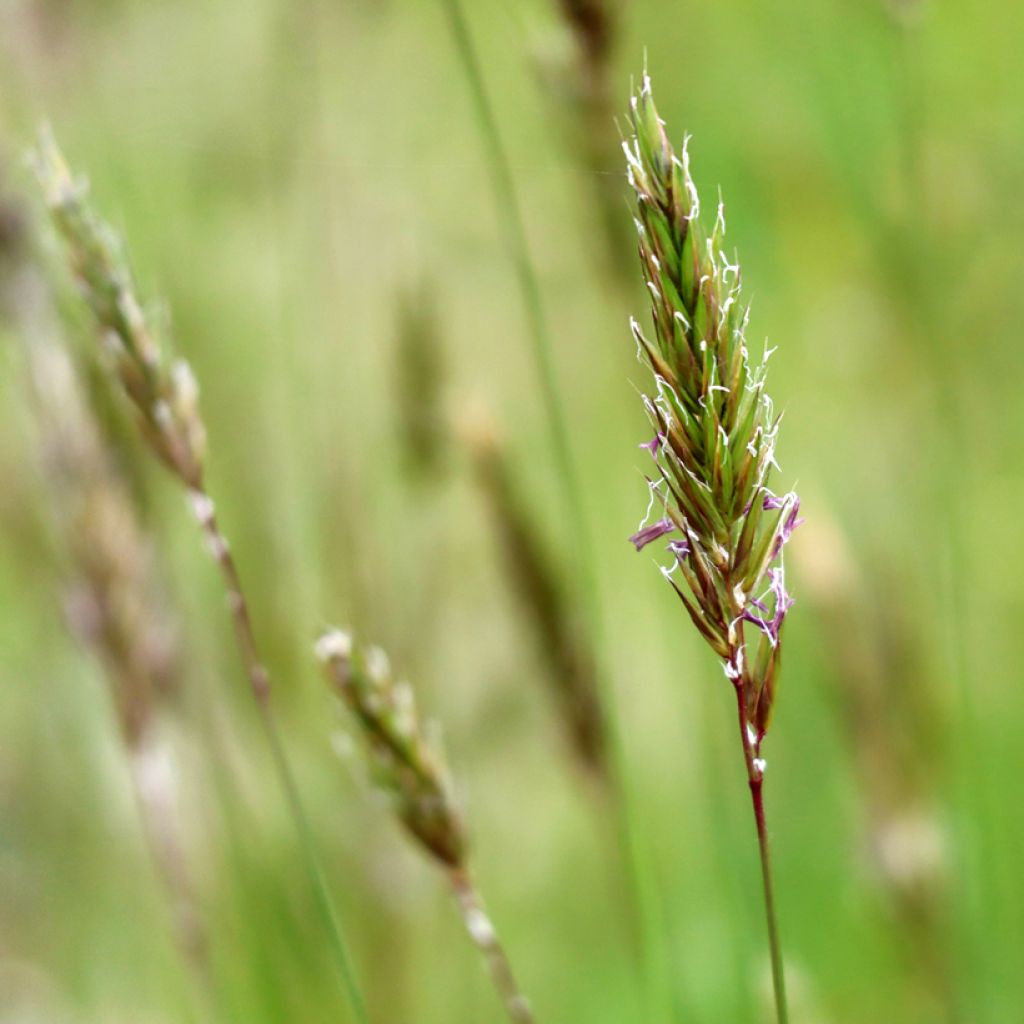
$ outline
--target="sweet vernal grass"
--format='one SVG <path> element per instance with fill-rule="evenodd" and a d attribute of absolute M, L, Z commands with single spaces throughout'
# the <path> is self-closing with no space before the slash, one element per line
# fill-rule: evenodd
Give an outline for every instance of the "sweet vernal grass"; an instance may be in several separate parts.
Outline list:
<path fill-rule="evenodd" d="M 33 161 L 54 226 L 64 242 L 70 266 L 95 325 L 110 370 L 109 379 L 126 396 L 146 445 L 185 489 L 194 516 L 219 571 L 227 597 L 239 651 L 289 811 L 297 828 L 303 858 L 330 940 L 335 961 L 355 1019 L 367 1021 L 364 1001 L 352 970 L 347 949 L 272 706 L 270 677 L 260 658 L 248 604 L 235 561 L 217 520 L 215 506 L 205 484 L 205 427 L 199 411 L 197 384 L 186 361 L 172 358 L 143 311 L 117 234 L 94 213 L 87 201 L 85 184 L 75 182 L 50 133 L 43 131 Z"/>
<path fill-rule="evenodd" d="M 418 714 L 411 685 L 394 679 L 388 658 L 380 648 L 359 646 L 349 633 L 333 629 L 322 634 L 315 647 L 330 686 L 351 713 L 372 778 L 391 798 L 396 815 L 412 839 L 442 870 L 457 900 L 469 938 L 480 952 L 510 1020 L 519 1024 L 533 1024 L 533 1013 L 516 980 L 502 944 L 484 906 L 470 872 L 466 834 L 452 789 L 446 760 L 437 735 L 429 736 Z"/>
<path fill-rule="evenodd" d="M 648 514 L 631 539 L 638 551 L 665 537 L 668 562 L 662 570 L 698 631 L 720 659 L 736 698 L 740 739 L 758 835 L 777 1015 L 781 1024 L 787 1020 L 784 974 L 774 897 L 763 796 L 765 764 L 760 752 L 775 705 L 783 621 L 792 603 L 785 586 L 782 549 L 798 524 L 799 499 L 793 492 L 778 497 L 769 487 L 779 420 L 765 391 L 766 356 L 756 364 L 749 356 L 744 333 L 750 311 L 741 298 L 739 265 L 724 250 L 725 218 L 721 203 L 709 234 L 701 225 L 699 197 L 689 172 L 687 148 L 675 153 L 653 101 L 647 75 L 629 113 L 630 136 L 624 143 L 629 183 L 634 191 L 640 260 L 651 301 L 652 338 L 632 321 L 638 354 L 653 372 L 654 388 L 643 399 L 655 434 L 645 446 L 653 461 Z M 655 507 L 661 517 L 648 522 Z"/>

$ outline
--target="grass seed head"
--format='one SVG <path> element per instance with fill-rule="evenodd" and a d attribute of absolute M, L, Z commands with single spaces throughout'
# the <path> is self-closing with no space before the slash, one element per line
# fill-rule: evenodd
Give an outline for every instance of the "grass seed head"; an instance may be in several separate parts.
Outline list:
<path fill-rule="evenodd" d="M 606 0 L 558 0 L 558 5 L 567 23 L 571 28 L 582 52 L 594 63 L 606 62 L 610 56 L 615 36 L 616 21 L 614 15 L 614 6 Z"/>
<path fill-rule="evenodd" d="M 72 356 L 67 332 L 42 276 L 36 269 L 33 233 L 21 207 L 0 192 L 0 320 L 8 319 L 22 344 L 27 398 L 32 409 L 39 459 L 55 530 L 57 560 L 64 585 L 64 608 L 69 627 L 83 644 L 97 654 L 104 666 L 122 735 L 128 746 L 138 752 L 145 745 L 159 702 L 178 682 L 177 638 L 151 544 L 128 480 L 110 451 L 110 439 L 83 383 L 84 366 Z"/>
<path fill-rule="evenodd" d="M 413 837 L 434 857 L 449 868 L 463 868 L 466 852 L 464 831 L 451 789 L 447 767 L 441 746 L 420 721 L 410 684 L 395 681 L 386 655 L 380 648 L 360 646 L 349 633 L 332 629 L 321 636 L 315 649 L 331 686 L 352 713 L 364 743 L 365 755 L 375 782 L 391 796 L 397 815 Z"/>
<path fill-rule="evenodd" d="M 792 601 L 786 590 L 780 553 L 799 522 L 799 500 L 793 492 L 779 497 L 769 488 L 779 421 L 765 389 L 767 358 L 752 360 L 744 337 L 750 311 L 742 298 L 740 268 L 724 249 L 725 213 L 720 201 L 710 232 L 701 224 L 699 195 L 689 172 L 688 138 L 676 153 L 653 101 L 650 81 L 646 74 L 629 110 L 630 136 L 623 142 L 628 180 L 634 192 L 639 255 L 649 296 L 653 334 L 650 338 L 635 320 L 630 323 L 637 350 L 653 372 L 654 386 L 643 398 L 654 436 L 642 445 L 653 457 L 648 515 L 631 539 L 638 550 L 666 536 L 670 563 L 662 569 L 701 634 L 726 664 L 726 674 L 742 691 L 759 741 L 767 727 L 774 699 L 781 626 Z M 745 625 L 757 631 L 757 638 L 745 638 Z M 648 523 L 656 506 L 661 511 L 655 522 Z"/>
<path fill-rule="evenodd" d="M 198 408 L 198 389 L 187 362 L 171 358 L 154 333 L 138 299 L 130 269 L 117 233 L 97 216 L 87 201 L 87 185 L 74 180 L 50 131 L 42 131 L 32 160 L 54 225 L 66 245 L 71 269 L 94 319 L 110 364 L 137 416 L 144 439 L 162 461 L 191 488 L 201 488 L 205 447 L 205 430 Z"/>

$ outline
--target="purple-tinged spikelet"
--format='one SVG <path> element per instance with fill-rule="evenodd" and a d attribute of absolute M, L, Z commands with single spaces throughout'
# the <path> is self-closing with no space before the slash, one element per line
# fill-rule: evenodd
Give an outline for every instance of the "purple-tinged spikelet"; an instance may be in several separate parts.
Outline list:
<path fill-rule="evenodd" d="M 793 492 L 777 497 L 769 488 L 779 420 L 764 389 L 768 351 L 760 361 L 751 361 L 744 335 L 750 311 L 741 298 L 739 265 L 724 253 L 725 211 L 720 202 L 710 234 L 701 226 L 699 196 L 690 174 L 686 141 L 678 154 L 673 150 L 653 102 L 647 75 L 629 113 L 631 137 L 623 143 L 629 182 L 635 194 L 640 259 L 649 296 L 654 337 L 649 338 L 635 321 L 630 322 L 634 339 L 654 375 L 654 387 L 643 400 L 654 429 L 654 439 L 641 445 L 653 456 L 658 472 L 648 483 L 651 497 L 648 516 L 630 539 L 638 550 L 666 535 L 672 562 L 663 570 L 701 633 L 725 663 L 727 675 L 741 691 L 757 749 L 768 725 L 774 698 L 781 626 L 792 601 L 786 591 L 781 561 L 782 548 L 798 525 L 799 500 Z M 662 517 L 648 524 L 652 508 L 661 507 Z M 745 635 L 744 623 L 758 630 Z"/>

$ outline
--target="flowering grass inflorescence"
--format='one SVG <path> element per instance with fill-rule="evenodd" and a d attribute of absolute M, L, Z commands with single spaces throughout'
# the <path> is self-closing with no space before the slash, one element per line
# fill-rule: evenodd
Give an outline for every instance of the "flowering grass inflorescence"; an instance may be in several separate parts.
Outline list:
<path fill-rule="evenodd" d="M 630 323 L 638 346 L 653 371 L 655 389 L 643 399 L 656 434 L 644 445 L 654 460 L 647 517 L 631 539 L 638 550 L 666 535 L 672 562 L 663 570 L 701 634 L 725 663 L 726 676 L 742 689 L 746 711 L 759 745 L 767 728 L 774 703 L 782 622 L 792 602 L 785 587 L 781 550 L 800 520 L 797 494 L 775 495 L 769 487 L 779 421 L 764 387 L 768 350 L 758 363 L 751 359 L 744 336 L 750 309 L 741 299 L 740 267 L 724 252 L 725 218 L 721 202 L 710 235 L 701 227 L 699 197 L 690 174 L 686 143 L 678 156 L 672 149 L 652 99 L 648 78 L 631 105 L 632 138 L 624 143 L 629 181 L 635 192 L 640 256 L 651 300 L 654 340 L 649 340 L 635 320 Z M 744 634 L 745 623 L 757 628 L 759 640 Z M 664 516 L 648 524 L 656 505 Z"/>
<path fill-rule="evenodd" d="M 84 368 L 71 352 L 71 341 L 44 279 L 35 266 L 32 233 L 19 205 L 5 203 L 0 193 L 0 321 L 9 318 L 22 342 L 26 387 L 51 520 L 55 529 L 54 569 L 60 579 L 66 623 L 78 641 L 101 661 L 120 731 L 146 843 L 166 896 L 178 949 L 194 978 L 202 1010 L 209 1012 L 212 993 L 206 920 L 186 851 L 188 846 L 178 806 L 178 781 L 173 754 L 164 726 L 165 714 L 183 679 L 178 629 L 152 543 L 129 480 L 110 452 L 111 439 L 83 384 Z"/>
<path fill-rule="evenodd" d="M 787 1021 L 784 977 L 773 892 L 762 789 L 765 764 L 759 752 L 775 703 L 783 620 L 793 603 L 786 588 L 781 551 L 800 522 L 797 494 L 776 495 L 769 486 L 779 422 L 764 386 L 769 349 L 758 362 L 751 359 L 744 336 L 750 308 L 742 301 L 740 267 L 724 250 L 725 218 L 721 200 L 710 234 L 701 226 L 699 197 L 690 173 L 686 141 L 680 153 L 674 152 L 653 102 L 650 81 L 645 73 L 639 94 L 633 97 L 629 119 L 632 135 L 624 144 L 629 182 L 635 194 L 640 258 L 650 296 L 654 338 L 649 339 L 635 320 L 630 324 L 638 347 L 654 374 L 654 390 L 643 399 L 655 433 L 644 445 L 654 460 L 647 514 L 631 539 L 638 551 L 666 536 L 670 564 L 661 567 L 698 630 L 719 657 L 736 696 L 740 736 L 758 834 L 778 1021 Z M 664 514 L 650 523 L 656 505 Z"/>

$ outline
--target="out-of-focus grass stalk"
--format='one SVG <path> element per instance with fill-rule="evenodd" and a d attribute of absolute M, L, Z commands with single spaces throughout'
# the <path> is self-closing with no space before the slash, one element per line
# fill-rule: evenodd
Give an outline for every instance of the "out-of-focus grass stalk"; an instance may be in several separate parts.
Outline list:
<path fill-rule="evenodd" d="M 388 658 L 379 647 L 359 648 L 350 634 L 334 629 L 326 631 L 316 643 L 316 654 L 324 669 L 329 684 L 352 714 L 373 780 L 389 794 L 396 814 L 412 840 L 444 871 L 460 909 L 467 934 L 480 952 L 510 1020 L 517 1024 L 534 1024 L 534 1015 L 513 973 L 506 953 L 469 871 L 467 842 L 461 816 L 453 795 L 448 768 L 438 736 L 429 738 L 417 712 L 413 692 L 408 683 L 394 681 Z"/>
<path fill-rule="evenodd" d="M 579 764 L 602 786 L 608 784 L 607 740 L 592 654 L 581 624 L 568 598 L 558 566 L 531 513 L 495 426 L 481 417 L 466 425 L 465 434 L 504 560 L 510 586 L 536 638 L 536 648 L 544 666 L 566 739 Z"/>
<path fill-rule="evenodd" d="M 489 98 L 475 47 L 459 0 L 441 0 L 470 90 L 478 127 L 486 155 L 503 239 L 513 263 L 527 321 L 533 359 L 537 373 L 554 456 L 577 546 L 581 570 L 589 577 L 592 558 L 585 512 L 553 358 L 553 343 L 545 312 L 537 273 L 531 257 L 513 173 Z"/>
<path fill-rule="evenodd" d="M 957 1019 L 954 1013 L 955 959 L 946 934 L 950 916 L 948 877 L 948 835 L 939 806 L 941 782 L 932 765 L 934 750 L 941 748 L 939 721 L 943 716 L 933 695 L 927 693 L 930 681 L 915 643 L 916 631 L 905 622 L 898 605 L 869 593 L 839 524 L 816 502 L 816 520 L 795 550 L 798 569 L 825 638 L 835 679 L 831 691 L 850 747 L 864 812 L 864 834 L 874 880 L 889 914 L 903 936 L 902 947 L 909 965 L 908 980 L 918 986 L 917 1001 L 926 1005 L 921 1019 Z"/>
<path fill-rule="evenodd" d="M 78 640 L 98 657 L 107 678 L 147 847 L 168 902 L 176 947 L 194 979 L 207 1017 L 213 1000 L 206 922 L 187 860 L 177 805 L 177 781 L 171 752 L 160 730 L 161 705 L 180 680 L 176 630 L 155 565 L 151 541 L 140 521 L 130 489 L 107 453 L 102 432 L 85 396 L 47 287 L 28 257 L 29 244 L 13 206 L 0 200 L 0 315 L 9 314 L 23 347 L 43 471 L 60 536 L 61 574 L 66 579 L 68 624 Z"/>
<path fill-rule="evenodd" d="M 511 465 L 496 428 L 484 412 L 475 411 L 454 426 L 470 453 L 505 566 L 509 590 L 520 606 L 532 634 L 569 748 L 589 777 L 605 788 L 608 782 L 605 729 L 591 646 L 582 622 L 567 593 L 564 562 L 547 545 Z M 405 462 L 414 481 L 436 480 L 443 471 L 453 440 L 443 396 L 446 372 L 437 313 L 436 291 L 421 280 L 417 287 L 404 290 L 399 297 L 395 365 L 399 437 Z"/>
<path fill-rule="evenodd" d="M 35 157 L 36 170 L 53 223 L 66 244 L 69 261 L 111 364 L 111 372 L 134 411 L 142 436 L 154 454 L 186 489 L 190 507 L 223 582 L 238 648 L 282 790 L 297 831 L 301 854 L 330 943 L 334 961 L 355 1018 L 367 1022 L 365 1004 L 353 971 L 347 947 L 316 849 L 313 836 L 271 703 L 270 677 L 260 657 L 249 606 L 234 559 L 217 519 L 214 503 L 204 483 L 205 427 L 198 410 L 198 387 L 187 363 L 180 359 L 171 363 L 148 322 L 134 290 L 131 273 L 114 232 L 94 214 L 85 197 L 85 185 L 75 183 L 50 133 L 43 131 Z"/>
<path fill-rule="evenodd" d="M 657 889 L 632 812 L 617 716 L 612 711 L 612 684 L 606 673 L 605 645 L 596 566 L 585 507 L 572 453 L 553 362 L 551 336 L 544 312 L 537 274 L 531 259 L 514 180 L 460 0 L 441 0 L 471 93 L 478 126 L 488 162 L 503 237 L 515 268 L 528 323 L 528 331 L 575 551 L 578 580 L 576 594 L 584 607 L 597 654 L 597 673 L 607 726 L 608 752 L 614 789 L 617 837 L 631 887 L 631 895 L 642 933 L 646 968 L 650 972 L 648 997 L 659 1007 L 658 1014 L 671 1017 L 666 943 L 659 924 L 659 899 Z"/>
<path fill-rule="evenodd" d="M 612 64 L 619 33 L 619 5 L 609 0 L 553 0 L 553 4 L 564 25 L 572 53 L 564 56 L 546 75 L 552 100 L 563 108 L 564 132 L 572 140 L 581 169 L 588 177 L 592 196 L 600 217 L 606 244 L 604 248 L 605 264 L 620 280 L 630 268 L 630 248 L 627 237 L 628 223 L 623 216 L 620 172 L 618 165 L 618 145 L 611 77 Z"/>

